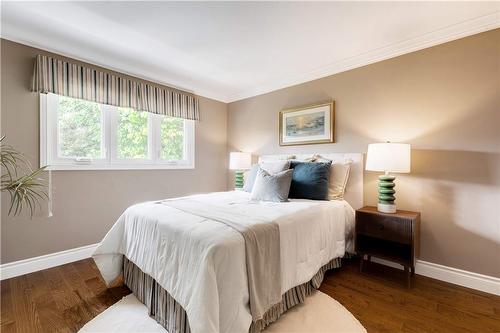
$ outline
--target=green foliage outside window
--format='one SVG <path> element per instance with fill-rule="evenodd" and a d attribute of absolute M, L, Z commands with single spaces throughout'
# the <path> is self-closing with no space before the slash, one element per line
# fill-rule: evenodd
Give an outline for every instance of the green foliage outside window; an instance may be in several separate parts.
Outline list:
<path fill-rule="evenodd" d="M 179 118 L 163 117 L 161 124 L 161 159 L 168 160 L 183 160 L 184 156 L 184 120 Z"/>
<path fill-rule="evenodd" d="M 148 158 L 148 114 L 145 112 L 138 112 L 132 109 L 126 108 L 118 108 L 117 147 L 118 158 L 123 159 L 139 159 Z"/>
<path fill-rule="evenodd" d="M 79 157 L 102 158 L 104 154 L 102 150 L 103 123 L 102 119 L 103 115 L 99 104 L 83 100 L 59 96 L 58 113 L 59 153 L 61 157 Z M 149 159 L 148 152 L 148 112 L 138 112 L 132 109 L 119 107 L 117 111 L 117 127 L 116 131 L 117 157 L 121 159 Z M 160 144 L 160 158 L 164 160 L 184 160 L 184 119 L 162 116 L 161 123 Z"/>
<path fill-rule="evenodd" d="M 61 157 L 77 157 L 102 158 L 101 146 L 102 134 L 102 114 L 99 105 L 95 103 L 68 97 L 60 96 L 58 106 L 59 146 L 60 151 L 59 153 Z"/>

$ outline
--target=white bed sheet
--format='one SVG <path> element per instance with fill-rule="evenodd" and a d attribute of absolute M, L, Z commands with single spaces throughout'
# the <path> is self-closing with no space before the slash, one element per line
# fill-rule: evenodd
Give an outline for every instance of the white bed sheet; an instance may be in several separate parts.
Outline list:
<path fill-rule="evenodd" d="M 95 252 L 93 257 L 106 282 L 110 283 L 120 275 L 122 267 L 122 255 L 126 256 L 145 272 L 151 276 L 177 300 L 186 309 L 192 333 L 211 332 L 247 332 L 252 320 L 248 304 L 248 290 L 245 261 L 245 249 L 243 237 L 238 232 L 222 223 L 191 214 L 154 202 L 148 202 L 128 207 L 105 237 Z M 300 284 L 309 281 L 319 268 L 334 258 L 343 256 L 346 250 L 352 248 L 352 234 L 354 226 L 354 210 L 346 201 L 327 201 L 293 200 L 285 203 L 251 202 L 249 193 L 241 191 L 231 191 L 190 196 L 189 199 L 232 212 L 278 222 L 280 229 L 282 293 Z"/>

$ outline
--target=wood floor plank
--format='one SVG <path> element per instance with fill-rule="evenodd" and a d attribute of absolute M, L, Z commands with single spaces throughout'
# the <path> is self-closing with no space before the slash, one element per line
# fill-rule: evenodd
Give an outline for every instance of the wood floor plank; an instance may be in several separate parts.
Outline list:
<path fill-rule="evenodd" d="M 4 281 L 0 284 L 1 296 L 1 301 L 0 324 L 0 331 L 6 333 L 15 332 L 17 331 L 15 321 L 15 315 L 13 312 L 13 307 L 11 295 L 11 284 L 12 278 Z"/>
<path fill-rule="evenodd" d="M 38 312 L 42 332 L 72 332 L 66 325 L 62 312 L 58 310 L 56 303 L 52 295 L 52 292 L 42 271 L 40 271 L 25 275 L 28 282 L 32 287 L 31 299 Z"/>
<path fill-rule="evenodd" d="M 84 280 L 72 263 L 61 266 L 60 267 L 62 273 L 65 277 L 66 282 L 70 285 L 74 292 L 81 300 L 82 304 L 86 309 L 89 314 L 94 317 L 106 309 L 107 307 L 96 299 L 96 295 L 89 289 Z"/>
<path fill-rule="evenodd" d="M 84 282 L 88 289 L 92 291 L 92 292 L 99 301 L 99 302 L 107 307 L 115 303 L 116 302 L 115 298 L 113 294 L 108 288 L 96 269 L 94 263 L 90 259 L 85 261 L 80 261 L 73 263 L 74 266 L 77 270 L 81 276 Z"/>
<path fill-rule="evenodd" d="M 11 284 L 11 297 L 13 305 L 12 307 L 15 318 L 16 328 L 17 332 L 43 332 L 40 322 L 36 305 L 33 303 L 31 295 L 32 291 L 37 286 L 30 285 L 25 275 L 12 279 Z"/>
<path fill-rule="evenodd" d="M 81 305 L 91 316 L 89 320 L 105 310 L 106 308 L 115 303 L 125 296 L 130 294 L 130 290 L 123 284 L 112 288 L 106 288 L 105 284 L 99 274 L 100 274 L 94 264 L 90 261 L 75 263 L 60 266 L 66 281 L 72 286 L 74 291 L 81 299 Z M 79 326 L 83 326 L 84 322 L 80 322 Z"/>
<path fill-rule="evenodd" d="M 84 324 L 93 317 L 82 304 L 81 298 L 78 294 L 74 292 L 70 285 L 66 283 L 65 278 L 58 266 L 44 271 L 44 273 L 58 309 L 61 313 L 67 326 L 72 332 L 75 332 Z"/>

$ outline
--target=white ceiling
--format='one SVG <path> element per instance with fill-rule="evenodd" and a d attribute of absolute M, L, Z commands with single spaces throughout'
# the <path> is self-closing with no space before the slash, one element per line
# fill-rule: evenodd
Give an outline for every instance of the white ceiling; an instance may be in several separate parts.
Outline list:
<path fill-rule="evenodd" d="M 4 38 L 35 46 L 112 69 L 173 86 L 225 102 L 234 101 L 336 73 L 500 26 L 500 2 L 247 2 L 3 2 L 1 6 L 1 34 Z"/>

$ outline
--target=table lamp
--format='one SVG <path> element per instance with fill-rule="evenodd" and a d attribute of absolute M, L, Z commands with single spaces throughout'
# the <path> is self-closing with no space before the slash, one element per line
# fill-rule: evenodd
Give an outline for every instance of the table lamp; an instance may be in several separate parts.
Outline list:
<path fill-rule="evenodd" d="M 251 168 L 251 154 L 243 152 L 230 152 L 230 158 L 229 169 L 235 170 L 235 189 L 243 189 L 244 179 L 243 171 Z"/>
<path fill-rule="evenodd" d="M 396 213 L 395 196 L 395 185 L 394 181 L 396 177 L 389 173 L 409 173 L 410 169 L 411 159 L 410 154 L 411 148 L 409 144 L 386 142 L 388 143 L 379 143 L 369 144 L 367 153 L 366 170 L 371 171 L 381 171 L 386 174 L 379 176 L 378 191 L 379 193 L 377 211 L 385 213 Z"/>

